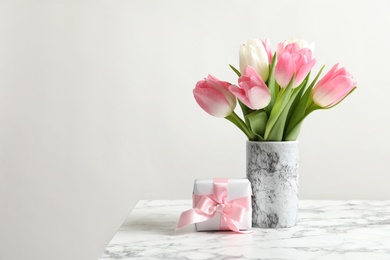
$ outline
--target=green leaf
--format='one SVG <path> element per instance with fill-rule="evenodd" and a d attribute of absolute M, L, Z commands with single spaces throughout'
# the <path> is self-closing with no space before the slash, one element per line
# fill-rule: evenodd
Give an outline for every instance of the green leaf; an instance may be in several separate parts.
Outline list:
<path fill-rule="evenodd" d="M 251 132 L 248 128 L 248 127 L 242 119 L 233 111 L 231 114 L 224 118 L 235 124 L 246 136 L 247 136 L 250 141 L 255 141 L 258 139 L 256 135 Z"/>
<path fill-rule="evenodd" d="M 255 111 L 253 110 L 252 109 L 248 107 L 238 99 L 237 99 L 239 104 L 242 111 L 242 113 L 244 117 L 246 125 L 250 126 L 249 125 L 250 123 L 248 122 L 247 115 Z"/>
<path fill-rule="evenodd" d="M 305 92 L 300 99 L 298 104 L 292 113 L 291 117 L 286 127 L 285 134 L 286 139 L 289 135 L 290 137 L 290 132 L 294 131 L 299 133 L 300 125 L 297 130 L 293 129 L 298 126 L 299 123 L 302 124 L 302 120 L 307 116 L 306 112 L 309 104 L 310 102 L 312 89 L 317 81 L 321 73 L 324 68 L 324 65 L 317 74 L 315 78 L 309 86 L 305 91 Z"/>
<path fill-rule="evenodd" d="M 282 141 L 283 137 L 283 129 L 284 129 L 286 114 L 288 113 L 282 113 L 281 115 L 276 122 L 268 135 L 266 140 L 269 141 Z"/>
<path fill-rule="evenodd" d="M 255 134 L 263 139 L 263 138 L 268 117 L 266 112 L 263 110 L 258 110 L 251 113 L 246 116 L 246 120 L 251 131 Z"/>
<path fill-rule="evenodd" d="M 274 74 L 276 62 L 276 53 L 275 51 L 270 67 L 270 73 L 268 78 L 267 85 L 271 95 L 271 100 L 269 104 L 266 108 L 267 113 L 269 116 L 274 105 L 277 95 L 279 91 L 279 87 L 276 83 L 274 78 Z"/>
<path fill-rule="evenodd" d="M 312 112 L 319 109 L 330 109 L 328 108 L 322 108 L 317 105 L 311 100 L 311 95 L 309 101 L 308 99 L 308 104 L 303 116 L 301 118 L 294 126 L 291 130 L 287 131 L 286 130 L 286 135 L 284 139 L 286 141 L 292 141 L 297 139 L 299 135 L 301 127 L 305 118 Z M 350 91 L 345 97 L 336 104 L 334 106 L 338 104 L 343 100 L 356 89 L 356 87 Z"/>
<path fill-rule="evenodd" d="M 272 129 L 283 111 L 289 100 L 291 96 L 292 92 L 292 88 L 293 82 L 295 78 L 295 74 L 294 74 L 287 87 L 281 90 L 278 95 L 276 99 L 275 103 L 272 109 L 268 120 L 266 126 L 264 137 L 265 140 L 268 140 L 268 137 Z"/>
<path fill-rule="evenodd" d="M 288 136 L 285 136 L 283 140 L 286 141 L 293 141 L 297 140 L 298 137 L 300 132 L 303 121 L 302 119 L 301 121 L 297 123 L 295 127 L 286 135 Z"/>
<path fill-rule="evenodd" d="M 241 77 L 241 75 L 240 71 L 236 69 L 233 65 L 229 64 L 229 67 L 239 76 L 237 77 Z"/>
<path fill-rule="evenodd" d="M 304 115 L 299 122 L 297 122 L 293 128 L 288 133 L 286 130 L 285 135 L 285 136 L 283 140 L 288 141 L 293 141 L 297 139 L 299 135 L 301 127 L 305 118 L 312 112 L 322 108 L 312 102 L 311 103 L 306 110 Z M 310 104 L 310 99 L 309 102 Z"/>
<path fill-rule="evenodd" d="M 304 84 L 301 84 L 300 86 L 294 89 L 290 99 L 288 101 L 282 112 L 278 118 L 274 126 L 271 130 L 269 134 L 266 139 L 270 141 L 281 141 L 283 140 L 284 132 L 288 115 L 292 105 L 300 92 Z"/>
<path fill-rule="evenodd" d="M 248 107 L 238 99 L 237 99 L 242 111 L 244 117 L 247 117 L 245 116 L 255 111 Z"/>
<path fill-rule="evenodd" d="M 294 113 L 303 95 L 308 84 L 309 76 L 310 78 L 310 73 L 309 73 L 301 84 L 302 85 L 298 86 L 299 91 L 294 99 L 293 103 L 292 103 L 287 116 L 286 121 L 286 129 L 289 124 Z"/>

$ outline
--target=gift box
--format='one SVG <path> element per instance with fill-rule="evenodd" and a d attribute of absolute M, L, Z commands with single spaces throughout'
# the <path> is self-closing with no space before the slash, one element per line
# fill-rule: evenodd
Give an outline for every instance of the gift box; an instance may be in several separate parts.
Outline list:
<path fill-rule="evenodd" d="M 193 223 L 195 223 L 197 231 L 226 230 L 230 230 L 238 232 L 251 229 L 252 225 L 252 210 L 251 195 L 252 195 L 250 182 L 245 178 L 237 179 L 196 179 L 194 183 L 193 198 L 193 208 L 182 213 L 178 224 L 177 229 Z"/>

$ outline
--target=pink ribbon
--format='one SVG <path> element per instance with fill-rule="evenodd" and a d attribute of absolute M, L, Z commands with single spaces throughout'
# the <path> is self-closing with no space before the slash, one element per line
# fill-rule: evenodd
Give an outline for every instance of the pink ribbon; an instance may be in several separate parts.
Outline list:
<path fill-rule="evenodd" d="M 220 213 L 221 217 L 220 222 L 220 230 L 230 230 L 241 233 L 247 233 L 247 231 L 240 231 L 237 224 L 243 221 L 245 212 L 250 208 L 251 201 L 249 196 L 227 201 L 228 189 L 228 179 L 213 179 L 213 194 L 207 195 L 193 195 L 193 208 L 189 210 L 182 212 L 176 230 L 188 225 L 205 221 L 214 217 L 216 213 Z"/>

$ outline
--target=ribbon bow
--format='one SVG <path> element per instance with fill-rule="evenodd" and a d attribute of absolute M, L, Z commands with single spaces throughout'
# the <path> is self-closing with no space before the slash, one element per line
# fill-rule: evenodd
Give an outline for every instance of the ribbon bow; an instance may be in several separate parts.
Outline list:
<path fill-rule="evenodd" d="M 214 179 L 213 184 L 213 194 L 207 195 L 193 195 L 193 208 L 189 210 L 182 212 L 176 230 L 188 225 L 205 221 L 214 217 L 217 213 L 221 215 L 220 222 L 220 230 L 230 230 L 241 233 L 248 233 L 244 231 L 240 231 L 237 224 L 243 221 L 245 212 L 250 208 L 250 197 L 244 197 L 229 201 L 227 201 L 228 187 L 228 183 L 227 179 Z"/>

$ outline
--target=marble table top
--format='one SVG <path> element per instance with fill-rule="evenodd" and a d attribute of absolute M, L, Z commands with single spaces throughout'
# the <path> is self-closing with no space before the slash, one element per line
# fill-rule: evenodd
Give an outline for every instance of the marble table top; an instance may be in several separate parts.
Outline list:
<path fill-rule="evenodd" d="M 299 220 L 295 227 L 283 229 L 253 229 L 253 233 L 247 234 L 239 234 L 227 231 L 213 232 L 196 232 L 194 225 L 188 226 L 178 231 L 174 231 L 181 212 L 191 208 L 191 200 L 141 200 L 127 218 L 104 251 L 99 259 L 103 260 L 112 259 L 254 259 L 360 259 L 368 260 L 377 259 L 390 259 L 390 201 L 339 201 L 303 200 L 299 201 Z"/>

